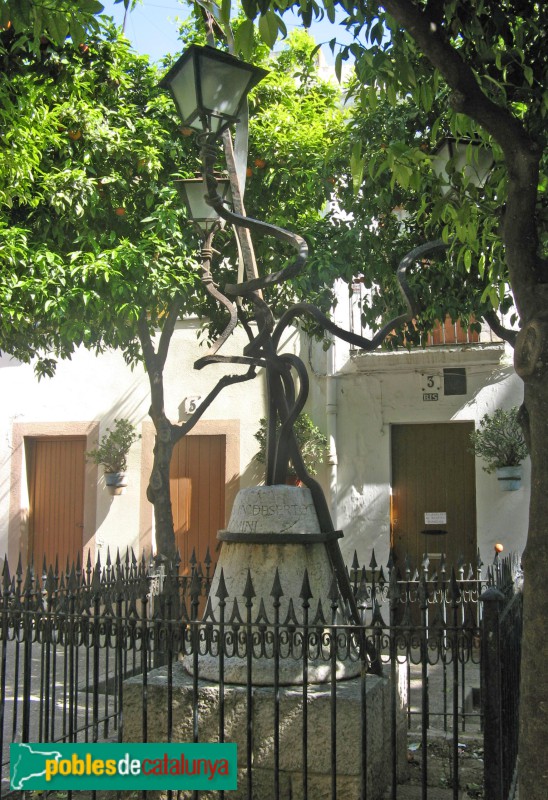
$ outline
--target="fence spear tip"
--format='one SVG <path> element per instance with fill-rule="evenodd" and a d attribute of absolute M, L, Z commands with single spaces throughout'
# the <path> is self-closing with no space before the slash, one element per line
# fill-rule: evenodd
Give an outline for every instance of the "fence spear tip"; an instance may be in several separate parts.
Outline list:
<path fill-rule="evenodd" d="M 222 567 L 221 569 L 217 589 L 215 594 L 218 599 L 222 602 L 226 600 L 229 595 L 226 585 L 224 574 L 224 570 Z"/>
<path fill-rule="evenodd" d="M 335 573 L 333 573 L 328 594 L 327 593 L 328 598 L 333 602 L 331 603 L 337 603 L 339 599 L 339 591 L 337 578 Z"/>
<path fill-rule="evenodd" d="M 305 567 L 302 584 L 299 597 L 305 602 L 308 602 L 313 596 L 310 584 L 308 571 Z"/>
<path fill-rule="evenodd" d="M 251 601 L 256 595 L 252 580 L 251 575 L 250 569 L 248 567 L 245 586 L 243 592 L 243 596 L 247 601 Z"/>
<path fill-rule="evenodd" d="M 275 600 L 279 600 L 284 594 L 281 584 L 279 574 L 279 570 L 276 566 L 275 574 L 272 587 L 270 594 Z"/>

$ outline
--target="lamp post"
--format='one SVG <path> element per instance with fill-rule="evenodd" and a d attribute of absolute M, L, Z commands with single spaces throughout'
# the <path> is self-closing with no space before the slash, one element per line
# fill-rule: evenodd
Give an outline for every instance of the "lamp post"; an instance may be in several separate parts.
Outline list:
<path fill-rule="evenodd" d="M 253 378 L 257 368 L 264 368 L 266 373 L 268 416 L 266 468 L 265 481 L 267 489 L 279 490 L 285 482 L 290 460 L 312 503 L 319 528 L 314 541 L 324 547 L 345 608 L 353 621 L 359 623 L 360 615 L 338 543 L 341 532 L 335 531 L 325 496 L 320 485 L 306 470 L 293 428 L 294 423 L 304 406 L 308 395 L 308 373 L 302 360 L 292 353 L 277 353 L 283 333 L 295 320 L 308 315 L 325 330 L 349 343 L 366 350 L 376 349 L 396 325 L 409 321 L 416 312 L 416 303 L 405 278 L 406 267 L 433 249 L 446 246 L 438 242 L 416 249 L 401 262 L 397 277 L 408 310 L 389 322 L 370 340 L 342 329 L 311 304 L 301 303 L 293 305 L 277 323 L 261 294 L 263 289 L 283 282 L 299 273 L 306 263 L 308 248 L 303 237 L 282 228 L 232 212 L 223 201 L 214 169 L 218 157 L 219 139 L 235 120 L 249 91 L 267 73 L 212 48 L 192 46 L 171 69 L 161 83 L 173 96 L 185 125 L 192 127 L 199 133 L 204 181 L 207 193 L 201 200 L 231 225 L 273 237 L 294 249 L 295 255 L 278 271 L 225 286 L 221 293 L 213 283 L 210 268 L 211 252 L 202 253 L 204 282 L 208 291 L 226 307 L 230 314 L 230 321 L 207 355 L 194 363 L 197 370 L 212 363 L 242 364 L 250 367 L 246 376 L 224 376 L 185 424 L 185 433 L 195 424 L 221 389 L 229 383 Z M 258 329 L 257 335 L 246 325 L 250 340 L 241 355 L 223 356 L 217 353 L 237 322 L 236 298 L 243 298 L 243 311 L 250 307 Z M 278 545 L 283 541 L 273 526 L 263 532 L 255 530 L 253 520 L 237 519 L 237 531 L 228 531 L 224 542 L 269 545 Z M 304 533 L 285 534 L 290 542 L 310 546 L 310 537 Z M 380 671 L 380 664 L 372 648 L 366 645 L 371 670 Z M 293 530 L 286 519 L 280 531 Z"/>
<path fill-rule="evenodd" d="M 307 472 L 293 432 L 293 424 L 304 406 L 308 392 L 308 376 L 302 360 L 291 354 L 277 354 L 279 339 L 275 334 L 275 322 L 271 311 L 258 292 L 265 287 L 281 282 L 298 273 L 306 261 L 308 249 L 305 240 L 298 235 L 264 222 L 234 214 L 223 203 L 214 169 L 221 135 L 235 120 L 248 92 L 267 73 L 212 48 L 192 46 L 179 60 L 160 83 L 171 92 L 184 123 L 198 131 L 203 165 L 203 177 L 208 191 L 203 201 L 215 210 L 219 216 L 235 226 L 273 236 L 296 250 L 296 255 L 281 271 L 224 287 L 222 294 L 213 283 L 210 270 L 211 251 L 202 252 L 203 275 L 207 290 L 224 304 L 230 314 L 230 320 L 225 330 L 207 355 L 195 363 L 196 368 L 219 362 L 245 364 L 250 367 L 249 377 L 254 377 L 256 367 L 266 367 L 267 381 L 269 430 L 267 440 L 267 458 L 266 483 L 268 487 L 285 483 L 289 461 L 293 462 L 296 472 L 310 492 L 330 563 L 342 595 L 355 621 L 359 621 L 359 614 L 346 571 L 323 491 L 320 486 Z M 241 356 L 222 356 L 216 354 L 237 322 L 236 300 L 240 296 L 252 305 L 259 333 L 251 339 Z M 211 393 L 192 416 L 196 421 L 210 402 Z M 273 544 L 280 536 L 273 534 Z"/>

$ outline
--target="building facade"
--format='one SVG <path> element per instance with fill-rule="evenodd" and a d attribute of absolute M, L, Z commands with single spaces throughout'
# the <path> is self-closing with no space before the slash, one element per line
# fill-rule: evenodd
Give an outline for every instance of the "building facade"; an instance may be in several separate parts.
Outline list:
<path fill-rule="evenodd" d="M 521 404 L 522 386 L 513 369 L 510 350 L 486 331 L 474 338 L 447 323 L 425 347 L 409 351 L 365 353 L 336 341 L 327 352 L 295 330 L 289 332 L 280 350 L 299 353 L 309 370 L 311 389 L 306 411 L 329 438 L 330 452 L 319 472 L 336 526 L 345 533 L 340 545 L 349 564 L 355 549 L 361 562 L 375 549 L 377 563 L 386 565 L 391 549 L 400 567 L 419 567 L 425 555 L 435 564 L 445 554 L 452 563 L 475 564 L 478 549 L 484 563 L 492 562 L 494 543 L 502 543 L 506 551 L 523 551 L 527 528 L 530 478 L 527 458 L 521 489 L 502 492 L 494 475 L 487 474 L 470 450 L 469 435 L 485 413 Z M 148 415 L 150 386 L 142 368 L 129 369 L 118 352 L 95 355 L 79 349 L 71 361 L 61 362 L 54 378 L 37 382 L 31 367 L 3 356 L 0 362 L 3 388 L 0 458 L 0 548 L 15 565 L 19 556 L 37 566 L 58 556 L 62 563 L 80 553 L 84 560 L 131 547 L 137 556 L 155 549 L 153 513 L 145 494 L 151 470 L 154 430 Z M 217 529 L 225 527 L 237 490 L 263 481 L 262 468 L 253 460 L 258 446 L 254 436 L 265 413 L 264 379 L 261 375 L 253 381 L 228 387 L 220 394 L 191 433 L 178 445 L 172 462 L 171 487 L 177 543 L 185 568 L 194 551 L 202 559 L 208 547 L 215 561 Z M 175 332 L 165 373 L 166 411 L 172 421 L 182 421 L 227 370 L 222 364 L 195 371 L 192 363 L 204 353 L 198 342 L 199 320 L 185 320 Z M 129 453 L 128 486 L 120 496 L 109 495 L 101 469 L 85 460 L 85 455 L 117 418 L 128 418 L 142 436 Z M 336 322 L 356 329 L 356 297 L 337 306 Z M 236 332 L 226 345 L 226 353 L 238 354 L 247 340 Z M 231 372 L 243 370 L 231 364 Z"/>

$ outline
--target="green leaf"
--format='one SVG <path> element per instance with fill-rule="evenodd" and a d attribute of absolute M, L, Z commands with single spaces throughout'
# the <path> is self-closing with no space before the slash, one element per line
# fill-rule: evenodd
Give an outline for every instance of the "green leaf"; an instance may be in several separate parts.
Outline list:
<path fill-rule="evenodd" d="M 51 11 L 48 15 L 46 21 L 48 33 L 57 44 L 62 44 L 65 40 L 69 31 L 69 21 L 65 15 L 65 14 Z"/>
<path fill-rule="evenodd" d="M 235 32 L 235 51 L 245 59 L 251 57 L 254 45 L 254 28 L 253 23 L 249 18 L 241 24 Z"/>
<path fill-rule="evenodd" d="M 78 4 L 82 11 L 85 11 L 89 13 L 94 15 L 102 13 L 104 11 L 104 7 L 102 3 L 97 0 L 79 0 Z"/>
<path fill-rule="evenodd" d="M 360 141 L 356 141 L 352 148 L 350 160 L 350 166 L 352 178 L 353 190 L 355 196 L 357 195 L 361 187 L 363 180 L 364 167 L 365 163 L 365 158 L 362 154 L 361 150 L 362 146 Z"/>
<path fill-rule="evenodd" d="M 71 38 L 73 42 L 76 46 L 83 44 L 86 38 L 86 32 L 84 26 L 80 23 L 76 17 L 71 17 L 69 24 L 69 31 Z"/>
<path fill-rule="evenodd" d="M 258 26 L 260 35 L 265 43 L 272 49 L 277 39 L 278 31 L 278 18 L 272 10 L 269 10 L 260 16 Z"/>
<path fill-rule="evenodd" d="M 340 83 L 342 79 L 342 72 L 343 56 L 341 52 L 338 52 L 335 58 L 335 64 L 334 66 L 337 79 Z"/>
<path fill-rule="evenodd" d="M 533 86 L 534 80 L 534 75 L 533 71 L 531 67 L 527 65 L 523 65 L 523 70 L 525 78 L 529 86 Z"/>
<path fill-rule="evenodd" d="M 251 21 L 255 19 L 258 12 L 258 8 L 256 0 L 242 0 L 241 4 L 242 8 L 248 19 L 247 21 Z"/>

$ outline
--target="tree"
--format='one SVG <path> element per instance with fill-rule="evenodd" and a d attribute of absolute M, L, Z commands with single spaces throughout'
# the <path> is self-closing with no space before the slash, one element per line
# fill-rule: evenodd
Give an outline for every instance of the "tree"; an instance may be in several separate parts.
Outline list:
<path fill-rule="evenodd" d="M 197 304 L 196 238 L 191 233 L 172 178 L 173 174 L 192 175 L 196 159 L 195 144 L 183 135 L 170 99 L 158 88 L 158 74 L 145 58 L 134 54 L 112 26 L 107 25 L 76 49 L 71 41 L 56 46 L 47 40 L 37 52 L 11 27 L 2 33 L 3 54 L 7 70 L 0 86 L 3 141 L 0 191 L 1 215 L 0 257 L 2 268 L 0 348 L 26 362 L 35 357 L 38 376 L 52 375 L 57 358 L 70 358 L 79 344 L 99 352 L 112 347 L 121 349 L 128 364 L 143 362 L 150 380 L 152 416 L 160 439 L 164 423 L 162 371 L 178 315 Z M 173 546 L 165 530 L 165 494 L 169 503 L 169 461 L 165 465 L 157 448 L 149 497 L 154 504 L 160 547 Z"/>
<path fill-rule="evenodd" d="M 103 10 L 102 4 L 96 0 L 56 0 L 55 4 L 49 4 L 35 0 L 0 0 L 0 25 L 26 37 L 34 50 L 38 50 L 45 38 L 61 46 L 69 33 L 73 43 L 77 46 L 83 42 L 88 31 L 98 32 L 98 22 L 95 16 Z M 123 0 L 125 7 L 136 0 Z"/>
<path fill-rule="evenodd" d="M 531 455 L 532 481 L 528 542 L 524 556 L 524 622 L 521 697 L 522 707 L 520 737 L 520 793 L 532 800 L 545 796 L 544 776 L 548 768 L 545 743 L 548 739 L 548 690 L 546 677 L 548 598 L 545 578 L 548 567 L 548 357 L 547 165 L 545 133 L 548 110 L 548 60 L 545 42 L 546 11 L 543 3 L 526 0 L 387 0 L 381 3 L 365 1 L 357 5 L 342 0 L 339 4 L 347 13 L 346 25 L 356 33 L 356 42 L 338 52 L 337 67 L 350 52 L 356 58 L 357 92 L 373 103 L 380 97 L 395 106 L 401 98 L 410 98 L 427 116 L 437 98 L 445 97 L 446 109 L 433 131 L 471 137 L 492 146 L 495 163 L 482 194 L 467 186 L 464 172 L 454 174 L 453 187 L 458 194 L 449 199 L 430 195 L 429 169 L 421 170 L 415 142 L 408 141 L 389 163 L 394 181 L 423 195 L 417 216 L 425 231 L 443 233 L 458 256 L 453 268 L 470 274 L 469 289 L 495 310 L 506 297 L 506 285 L 510 286 L 517 313 L 518 335 L 502 332 L 515 346 L 515 370 L 524 381 L 524 400 L 520 416 Z M 320 6 L 304 1 L 299 7 L 306 26 Z M 285 3 L 260 3 L 261 18 L 285 9 Z M 243 5 L 251 20 L 260 13 L 257 4 L 252 0 Z M 330 19 L 333 15 L 334 2 L 325 0 L 323 7 Z M 363 34 L 369 44 L 359 43 Z"/>
<path fill-rule="evenodd" d="M 79 344 L 99 353 L 110 347 L 121 349 L 128 364 L 144 363 L 150 382 L 152 418 L 156 432 L 153 468 L 147 494 L 154 507 L 158 552 L 171 558 L 175 545 L 169 486 L 169 467 L 174 444 L 190 429 L 190 423 L 175 426 L 165 415 L 163 373 L 177 318 L 190 310 L 212 315 L 214 332 L 225 324 L 214 304 L 199 284 L 199 267 L 195 258 L 201 242 L 188 223 L 173 178 L 192 176 L 199 165 L 196 142 L 181 125 L 169 96 L 158 88 L 158 72 L 107 24 L 78 48 L 69 40 L 59 46 L 46 39 L 37 51 L 11 26 L 1 33 L 1 53 L 6 69 L 0 83 L 0 112 L 4 134 L 0 154 L 0 267 L 4 276 L 0 286 L 0 349 L 28 363 L 33 358 L 38 376 L 53 375 L 57 358 L 70 358 Z M 318 217 L 327 196 L 322 183 L 314 178 L 324 170 L 322 152 L 328 153 L 332 132 L 342 125 L 342 115 L 337 109 L 337 90 L 308 75 L 306 90 L 274 69 L 254 101 L 251 134 L 253 161 L 249 195 L 275 218 L 287 219 L 300 205 L 303 226 Z M 294 131 L 315 130 L 314 144 L 293 152 L 287 129 L 277 133 L 272 113 L 289 118 Z M 297 176 L 299 191 L 292 202 L 287 200 L 287 185 L 272 168 L 277 159 L 285 159 L 281 174 Z M 220 279 L 235 282 L 235 257 L 219 266 Z M 266 266 L 282 255 L 266 242 L 260 246 Z M 297 63 L 290 42 L 285 55 L 287 71 Z M 297 33 L 298 46 L 311 52 L 314 45 L 307 37 Z M 223 254 L 228 253 L 228 232 L 222 234 Z M 224 381 L 243 380 L 246 376 L 235 375 Z"/>

